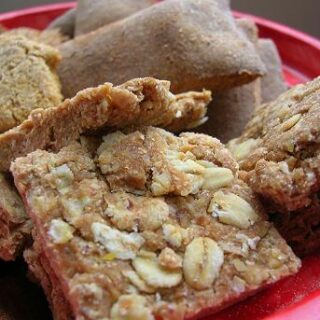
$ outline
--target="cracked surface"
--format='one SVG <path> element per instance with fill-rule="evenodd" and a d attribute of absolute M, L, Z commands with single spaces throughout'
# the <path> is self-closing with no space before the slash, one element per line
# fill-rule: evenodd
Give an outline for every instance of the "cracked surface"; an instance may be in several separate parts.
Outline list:
<path fill-rule="evenodd" d="M 19 36 L 7 36 L 6 34 L 0 36 L 0 66 L 1 70 L 0 85 L 1 94 L 0 101 L 0 133 L 10 129 L 18 125 L 26 119 L 32 110 L 39 108 L 47 108 L 54 107 L 62 101 L 62 96 L 60 92 L 60 84 L 55 71 L 56 66 L 60 59 L 59 53 L 53 48 L 31 41 Z"/>
<path fill-rule="evenodd" d="M 81 134 L 104 129 L 112 129 L 142 125 L 154 125 L 178 131 L 201 124 L 206 120 L 206 108 L 211 99 L 210 91 L 196 92 L 190 92 L 174 95 L 169 91 L 170 83 L 152 78 L 142 78 L 128 81 L 122 85 L 116 86 L 106 83 L 96 88 L 89 88 L 78 93 L 74 98 L 66 100 L 59 106 L 41 110 L 39 109 L 31 113 L 30 117 L 19 126 L 1 135 L 0 140 L 1 157 L 0 162 L 0 171 L 8 171 L 11 162 L 17 157 L 25 155 L 37 149 L 47 149 L 58 150 L 62 147 L 79 138 Z"/>
<path fill-rule="evenodd" d="M 24 200 L 29 214 L 35 226 L 34 262 L 43 259 L 40 269 L 46 272 L 46 277 L 56 289 L 61 291 L 72 312 L 72 318 L 95 319 L 143 319 L 166 318 L 183 319 L 218 310 L 251 294 L 258 289 L 298 270 L 300 263 L 270 223 L 266 221 L 261 205 L 247 185 L 237 178 L 238 170 L 237 164 L 230 154 L 216 139 L 203 135 L 188 133 L 176 137 L 161 129 L 148 127 L 126 133 L 117 132 L 105 137 L 95 153 L 90 141 L 70 145 L 56 154 L 38 150 L 14 162 L 11 169 L 18 189 Z M 49 294 L 56 319 L 64 319 L 68 308 L 61 310 Z"/>

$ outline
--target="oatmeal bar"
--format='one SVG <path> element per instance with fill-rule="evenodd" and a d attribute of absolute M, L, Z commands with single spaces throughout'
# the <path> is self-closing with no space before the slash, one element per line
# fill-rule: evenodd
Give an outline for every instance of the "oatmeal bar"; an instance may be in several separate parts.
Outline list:
<path fill-rule="evenodd" d="M 158 2 L 158 0 L 120 0 L 94 0 L 96 1 L 88 0 L 79 0 L 77 3 L 76 15 L 75 28 L 75 35 L 78 36 L 95 30 L 101 27 L 125 18 Z"/>
<path fill-rule="evenodd" d="M 275 101 L 261 106 L 257 111 L 240 138 L 234 140 L 230 143 L 229 147 L 239 162 L 242 170 L 242 176 L 248 183 L 264 200 L 268 207 L 268 212 L 274 217 L 276 225 L 288 241 L 292 244 L 295 251 L 300 254 L 309 252 L 313 249 L 320 248 L 320 241 L 318 236 L 320 213 L 317 209 L 317 194 L 320 188 L 319 172 L 320 164 L 320 155 L 319 139 L 320 133 L 320 77 L 308 83 L 297 86 L 282 95 Z"/>
<path fill-rule="evenodd" d="M 105 136 L 94 157 L 81 144 L 75 143 L 64 148 L 57 154 L 39 150 L 15 161 L 11 167 L 15 182 L 34 225 L 34 247 L 27 255 L 27 259 L 34 273 L 42 282 L 52 306 L 55 319 L 186 319 L 217 311 L 298 270 L 300 262 L 270 223 L 266 221 L 261 205 L 247 185 L 237 178 L 238 165 L 218 140 L 201 134 L 185 133 L 177 137 L 161 129 L 148 127 L 127 133 L 118 132 Z M 60 292 L 63 299 L 63 306 L 56 302 L 54 292 Z"/>
<path fill-rule="evenodd" d="M 91 86 L 96 86 L 106 81 L 110 81 L 116 85 L 135 77 L 153 76 L 162 79 L 171 80 L 173 92 L 178 93 L 190 90 L 201 90 L 205 88 L 213 91 L 226 89 L 251 82 L 263 74 L 265 70 L 262 62 L 253 45 L 237 28 L 230 9 L 226 8 L 225 1 L 215 0 L 173 0 L 163 1 L 126 18 L 92 32 L 80 36 L 59 46 L 63 59 L 57 70 L 62 82 L 64 96 L 69 97 L 74 95 L 78 91 Z"/>
<path fill-rule="evenodd" d="M 0 174 L 0 259 L 8 261 L 13 260 L 20 254 L 26 242 L 30 238 L 31 227 L 31 223 L 28 219 L 21 199 L 17 192 L 13 183 L 12 178 L 10 179 L 9 175 Z"/>
<path fill-rule="evenodd" d="M 246 179 L 255 191 L 273 202 L 280 209 L 291 211 L 301 209 L 310 203 L 312 197 L 319 189 L 319 172 L 320 162 L 319 157 L 320 111 L 320 77 L 308 83 L 297 86 L 283 94 L 273 102 L 263 105 L 256 110 L 254 116 L 245 129 L 241 137 L 231 142 L 230 147 L 240 164 L 241 169 L 247 172 Z"/>
<path fill-rule="evenodd" d="M 274 42 L 270 39 L 259 39 L 257 46 L 259 54 L 266 68 L 266 74 L 262 77 L 261 82 L 261 91 L 262 103 L 266 103 L 272 101 L 287 90 L 287 87 L 284 80 L 282 70 L 282 65 L 280 57 L 276 46 Z"/>
<path fill-rule="evenodd" d="M 197 126 L 206 121 L 206 107 L 211 99 L 210 91 L 196 92 L 189 92 L 177 95 L 173 95 L 169 90 L 170 82 L 157 80 L 153 78 L 142 78 L 132 80 L 116 87 L 108 82 L 96 88 L 89 88 L 78 93 L 74 98 L 65 100 L 60 106 L 43 110 L 39 109 L 33 112 L 28 119 L 19 126 L 5 133 L 0 136 L 0 172 L 8 170 L 11 162 L 17 157 L 25 155 L 37 149 L 47 149 L 58 150 L 62 147 L 79 138 L 80 134 L 108 128 L 112 129 L 142 125 L 155 125 L 179 131 Z"/>
<path fill-rule="evenodd" d="M 0 67 L 1 71 L 0 86 L 1 93 L 0 100 L 0 133 L 10 129 L 18 125 L 27 118 L 31 111 L 37 108 L 47 108 L 54 107 L 62 101 L 62 96 L 60 90 L 60 84 L 55 71 L 56 66 L 60 60 L 60 56 L 57 50 L 49 46 L 30 41 L 23 37 L 3 34 L 5 35 L 0 35 Z"/>

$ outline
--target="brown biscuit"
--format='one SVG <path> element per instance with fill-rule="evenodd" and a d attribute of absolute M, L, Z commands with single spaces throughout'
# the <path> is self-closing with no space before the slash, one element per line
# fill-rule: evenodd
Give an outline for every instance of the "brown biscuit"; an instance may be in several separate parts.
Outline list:
<path fill-rule="evenodd" d="M 208 89 L 215 91 L 225 89 L 250 82 L 264 73 L 264 67 L 251 42 L 237 29 L 230 10 L 225 9 L 225 5 L 209 0 L 171 0 L 154 5 L 127 18 L 63 44 L 59 47 L 63 57 L 58 72 L 62 82 L 65 96 L 70 97 L 83 88 L 95 86 L 107 81 L 118 84 L 135 77 L 153 76 L 171 81 L 173 92 Z"/>
<path fill-rule="evenodd" d="M 61 44 L 69 39 L 67 36 L 63 35 L 60 31 L 56 29 L 52 30 L 48 30 L 40 31 L 36 29 L 25 27 L 21 27 L 19 28 L 13 29 L 5 31 L 2 35 L 4 36 L 15 37 L 20 36 L 24 37 L 29 40 L 30 40 L 55 47 L 59 46 Z"/>
<path fill-rule="evenodd" d="M 33 112 L 28 119 L 19 126 L 5 133 L 0 136 L 0 172 L 8 170 L 11 162 L 18 156 L 24 155 L 37 149 L 50 149 L 57 150 L 80 137 L 80 134 L 96 130 L 121 128 L 129 126 L 148 125 L 155 125 L 180 131 L 191 126 L 195 126 L 205 120 L 206 108 L 211 99 L 211 95 L 209 91 L 197 92 L 190 92 L 174 96 L 170 91 L 170 82 L 162 81 L 151 78 L 143 78 L 129 81 L 115 88 L 110 82 L 95 88 L 90 88 L 78 93 L 74 98 L 65 100 L 61 105 L 47 109 L 39 109 Z"/>
<path fill-rule="evenodd" d="M 50 30 L 57 29 L 64 35 L 70 38 L 74 37 L 75 22 L 76 16 L 76 8 L 74 8 L 69 10 L 65 13 L 54 20 L 47 26 L 46 30 Z"/>
<path fill-rule="evenodd" d="M 246 18 L 238 18 L 240 19 L 236 19 L 236 23 L 240 31 L 244 33 L 249 40 L 257 46 L 258 40 L 259 42 L 258 29 L 254 21 L 250 19 Z"/>
<path fill-rule="evenodd" d="M 4 34 L 0 36 L 0 65 L 1 71 L 0 88 L 1 92 L 0 101 L 0 132 L 3 132 L 18 125 L 27 118 L 31 111 L 37 108 L 49 108 L 58 105 L 62 100 L 62 96 L 60 90 L 60 84 L 55 71 L 56 66 L 60 60 L 60 56 L 57 50 L 51 47 L 36 42 L 30 41 L 23 37 Z"/>
<path fill-rule="evenodd" d="M 213 100 L 209 106 L 207 115 L 208 117 L 208 121 L 200 127 L 196 129 L 197 132 L 201 132 L 210 135 L 219 139 L 226 144 L 229 140 L 239 136 L 251 118 L 255 108 L 259 106 L 261 102 L 261 80 L 257 79 L 252 83 L 215 94 Z"/>
<path fill-rule="evenodd" d="M 283 94 L 275 101 L 263 105 L 256 110 L 253 118 L 248 124 L 241 137 L 231 142 L 230 146 L 242 169 L 247 171 L 247 179 L 257 192 L 266 198 L 271 200 L 281 208 L 287 211 L 300 209 L 309 204 L 313 193 L 317 191 L 320 184 L 318 178 L 318 154 L 320 150 L 318 146 L 318 138 L 320 129 L 320 77 L 308 83 L 297 86 Z"/>
<path fill-rule="evenodd" d="M 77 5 L 75 27 L 75 36 L 76 36 L 93 31 L 101 27 L 121 19 L 125 18 L 158 2 L 157 0 L 111 0 L 78 0 Z"/>
<path fill-rule="evenodd" d="M 239 162 L 243 171 L 242 176 L 249 184 L 264 200 L 268 206 L 270 215 L 279 212 L 275 216 L 279 229 L 298 253 L 309 252 L 313 249 L 320 247 L 320 242 L 315 240 L 313 233 L 317 234 L 319 227 L 319 211 L 315 210 L 315 199 L 320 189 L 320 146 L 320 77 L 308 83 L 293 88 L 280 96 L 273 102 L 265 104 L 257 109 L 252 120 L 248 124 L 241 137 L 230 142 L 229 147 Z M 305 224 L 299 225 L 302 221 Z M 294 239 L 299 239 L 300 243 Z"/>
<path fill-rule="evenodd" d="M 259 78 L 253 82 L 249 84 L 228 90 L 223 92 L 215 93 L 213 100 L 208 109 L 208 121 L 195 131 L 200 132 L 216 137 L 225 143 L 234 138 L 239 136 L 251 118 L 253 111 L 261 104 L 261 83 Z M 258 41 L 258 29 L 253 21 L 245 18 L 236 20 L 239 29 L 250 41 L 256 45 Z"/>
<path fill-rule="evenodd" d="M 272 40 L 268 39 L 259 39 L 257 46 L 258 52 L 267 70 L 265 76 L 262 77 L 261 84 L 261 91 L 262 103 L 266 103 L 271 101 L 277 98 L 281 94 L 287 90 L 287 86 L 286 85 L 283 77 L 281 60 L 277 49 L 275 44 Z"/>
<path fill-rule="evenodd" d="M 34 223 L 34 247 L 30 266 L 43 285 L 52 304 L 55 319 L 137 319 L 142 320 L 165 319 L 186 319 L 215 312 L 252 294 L 257 290 L 297 271 L 301 264 L 270 223 L 266 221 L 263 209 L 258 200 L 248 186 L 237 178 L 237 164 L 230 154 L 218 140 L 201 134 L 186 133 L 177 137 L 161 129 L 149 127 L 126 134 L 118 132 L 104 137 L 94 159 L 80 144 L 73 144 L 54 154 L 39 150 L 15 161 L 12 168 L 16 184 Z M 54 300 L 54 290 L 63 301 L 63 305 Z"/>

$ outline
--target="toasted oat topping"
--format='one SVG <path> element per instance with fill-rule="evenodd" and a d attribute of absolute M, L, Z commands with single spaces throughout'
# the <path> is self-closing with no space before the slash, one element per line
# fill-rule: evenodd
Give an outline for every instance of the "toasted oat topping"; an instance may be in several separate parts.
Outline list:
<path fill-rule="evenodd" d="M 117 133 L 105 136 L 100 146 L 94 149 L 75 143 L 55 154 L 39 150 L 19 159 L 11 166 L 19 191 L 25 196 L 30 215 L 36 226 L 36 242 L 49 256 L 49 263 L 55 264 L 55 272 L 65 279 L 65 284 L 69 289 L 65 297 L 72 305 L 74 312 L 90 319 L 146 319 L 175 317 L 179 319 L 195 315 L 203 309 L 221 307 L 221 301 L 235 300 L 239 293 L 255 290 L 297 270 L 299 263 L 285 243 L 266 219 L 259 201 L 245 183 L 238 179 L 238 167 L 231 155 L 216 139 L 203 135 L 188 133 L 178 137 L 163 130 L 150 127 L 136 131 Z M 47 199 L 44 207 L 39 197 Z"/>

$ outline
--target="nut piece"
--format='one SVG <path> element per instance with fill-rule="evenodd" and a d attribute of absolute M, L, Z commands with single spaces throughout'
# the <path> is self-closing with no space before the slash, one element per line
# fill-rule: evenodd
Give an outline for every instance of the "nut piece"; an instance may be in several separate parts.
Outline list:
<path fill-rule="evenodd" d="M 114 320 L 154 320 L 151 309 L 146 306 L 146 300 L 143 296 L 135 294 L 128 295 L 122 295 L 115 304 L 111 307 L 111 319 Z"/>
<path fill-rule="evenodd" d="M 217 191 L 214 195 L 210 203 L 208 210 L 214 217 L 218 217 L 219 221 L 225 224 L 236 226 L 236 227 L 245 229 L 249 227 L 257 221 L 258 221 L 259 217 L 255 212 L 249 203 L 240 197 L 232 193 L 225 193 L 221 191 Z"/>
<path fill-rule="evenodd" d="M 177 285 L 181 282 L 182 278 L 182 274 L 181 270 L 172 270 L 163 267 L 158 263 L 157 259 L 147 258 L 139 256 L 133 260 L 133 266 L 140 277 L 149 285 L 153 287 L 160 288 L 169 288 L 173 287 Z"/>
<path fill-rule="evenodd" d="M 177 269 L 182 267 L 182 258 L 177 254 L 170 248 L 167 247 L 162 250 L 158 258 L 159 262 L 160 265 L 165 268 L 172 269 Z"/>
<path fill-rule="evenodd" d="M 61 219 L 53 219 L 50 223 L 50 225 L 48 233 L 51 238 L 52 238 L 53 242 L 57 244 L 61 244 L 66 243 L 73 238 L 73 228 L 68 224 Z"/>
<path fill-rule="evenodd" d="M 222 250 L 215 241 L 209 238 L 205 237 L 199 237 L 192 240 L 190 244 L 186 248 L 183 265 L 183 270 L 185 279 L 188 284 L 195 289 L 202 290 L 210 287 L 218 276 L 222 265 L 224 261 L 224 255 Z"/>
<path fill-rule="evenodd" d="M 137 252 L 144 243 L 144 239 L 137 233 L 133 233 L 121 232 L 106 225 L 101 223 L 96 222 L 92 224 L 92 230 L 94 237 L 95 242 L 98 242 L 106 248 L 110 253 L 114 253 L 118 259 L 126 260 L 135 258 Z"/>
<path fill-rule="evenodd" d="M 202 186 L 203 189 L 208 189 L 206 190 L 214 191 L 220 188 L 225 187 L 231 184 L 234 178 L 233 174 L 231 170 L 227 168 L 221 168 L 218 167 L 214 168 L 206 168 L 203 175 L 204 177 L 204 182 Z"/>

